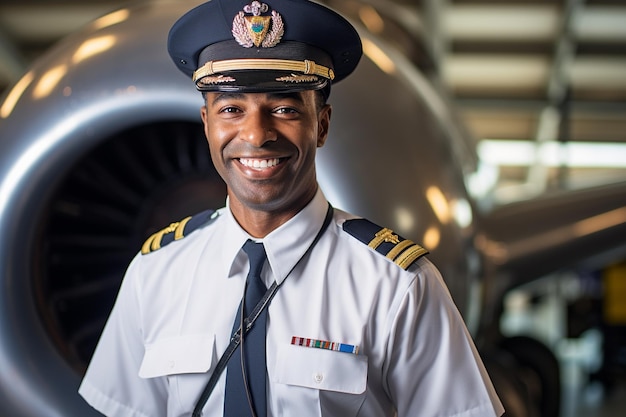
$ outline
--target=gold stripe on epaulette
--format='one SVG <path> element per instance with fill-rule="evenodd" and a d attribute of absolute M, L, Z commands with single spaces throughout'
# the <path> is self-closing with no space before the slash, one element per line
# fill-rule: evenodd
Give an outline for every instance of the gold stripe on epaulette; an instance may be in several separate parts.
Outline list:
<path fill-rule="evenodd" d="M 147 254 L 153 251 L 155 251 L 161 248 L 161 242 L 164 235 L 170 233 L 175 232 L 174 240 L 178 240 L 184 238 L 184 229 L 187 223 L 191 219 L 191 215 L 181 221 L 172 223 L 167 227 L 157 232 L 152 235 L 146 240 L 142 246 L 141 253 L 143 254 Z"/>
<path fill-rule="evenodd" d="M 395 260 L 395 258 L 409 246 L 413 245 L 415 243 L 410 240 L 407 239 L 399 243 L 387 253 L 386 257 L 390 259 L 391 260 Z"/>
<path fill-rule="evenodd" d="M 174 231 L 178 225 L 178 222 L 176 222 L 171 224 L 167 227 L 158 232 L 157 232 L 155 237 L 152 241 L 152 243 L 150 246 L 151 251 L 153 251 L 157 250 L 161 248 L 161 243 L 162 239 L 165 234 L 170 233 Z"/>
<path fill-rule="evenodd" d="M 186 225 L 192 217 L 190 216 L 180 221 L 176 228 L 175 233 L 174 240 L 178 240 L 183 238 L 184 236 L 184 229 Z"/>
<path fill-rule="evenodd" d="M 394 234 L 392 230 L 387 228 L 383 228 L 378 232 L 376 233 L 374 238 L 368 244 L 369 248 L 375 249 L 384 242 L 390 242 L 388 243 L 398 244 L 399 240 L 398 236 Z"/>
<path fill-rule="evenodd" d="M 402 253 L 398 257 L 394 262 L 398 265 L 404 269 L 406 269 L 418 258 L 428 252 L 427 250 L 416 244 L 411 246 Z"/>
<path fill-rule="evenodd" d="M 157 235 L 156 233 L 152 235 L 143 243 L 141 250 L 141 253 L 145 255 L 146 254 L 150 253 L 150 247 L 153 240 L 156 236 Z"/>

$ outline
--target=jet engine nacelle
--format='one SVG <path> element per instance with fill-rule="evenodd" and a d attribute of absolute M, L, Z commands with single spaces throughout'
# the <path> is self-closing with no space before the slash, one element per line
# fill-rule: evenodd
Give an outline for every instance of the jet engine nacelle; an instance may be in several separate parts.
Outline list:
<path fill-rule="evenodd" d="M 0 109 L 0 322 L 0 415 L 61 417 L 97 415 L 76 393 L 81 377 L 111 307 L 125 267 L 150 232 L 209 206 L 218 207 L 224 204 L 225 187 L 213 169 L 200 125 L 199 110 L 203 100 L 189 79 L 178 72 L 165 51 L 168 27 L 195 2 L 158 1 L 145 3 L 104 16 L 63 41 L 38 60 L 5 98 Z M 330 138 L 318 156 L 318 178 L 325 193 L 334 206 L 362 215 L 426 246 L 439 266 L 462 313 L 471 310 L 470 287 L 477 281 L 478 263 L 472 244 L 475 226 L 458 159 L 459 135 L 451 110 L 420 73 L 399 54 L 363 29 L 365 55 L 354 76 L 334 87 L 329 101 L 334 107 Z M 465 216 L 455 216 L 458 208 L 464 209 Z"/>

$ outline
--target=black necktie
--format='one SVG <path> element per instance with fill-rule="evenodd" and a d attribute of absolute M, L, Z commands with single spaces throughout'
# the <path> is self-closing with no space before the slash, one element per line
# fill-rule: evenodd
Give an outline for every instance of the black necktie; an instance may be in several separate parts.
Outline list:
<path fill-rule="evenodd" d="M 266 325 L 267 309 L 264 309 L 245 338 L 243 343 L 235 350 L 228 363 L 227 370 L 224 409 L 224 417 L 247 417 L 251 416 L 266 417 Z M 242 249 L 247 253 L 250 263 L 250 270 L 248 274 L 243 314 L 247 317 L 264 295 L 267 289 L 261 278 L 261 271 L 266 258 L 265 250 L 262 244 L 247 240 Z M 233 326 L 233 333 L 238 329 L 241 321 L 241 304 Z M 242 370 L 241 347 L 244 347 L 244 368 Z M 248 391 L 244 382 L 244 375 L 247 380 Z M 254 415 L 249 409 L 254 407 Z"/>

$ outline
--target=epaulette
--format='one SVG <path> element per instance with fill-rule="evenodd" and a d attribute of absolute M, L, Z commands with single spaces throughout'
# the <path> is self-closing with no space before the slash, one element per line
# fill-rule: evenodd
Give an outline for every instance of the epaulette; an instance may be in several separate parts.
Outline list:
<path fill-rule="evenodd" d="M 211 222 L 216 218 L 217 218 L 218 212 L 213 210 L 207 210 L 192 216 L 190 216 L 178 222 L 174 222 L 167 227 L 153 234 L 146 240 L 142 246 L 141 253 L 145 255 L 155 251 L 174 241 L 179 240 L 188 235 L 195 230 Z"/>
<path fill-rule="evenodd" d="M 394 233 L 393 231 L 387 228 L 383 228 L 365 219 L 352 219 L 344 222 L 343 227 L 345 231 L 370 247 L 388 258 L 401 267 L 406 270 L 417 260 L 429 252 L 419 245 Z"/>

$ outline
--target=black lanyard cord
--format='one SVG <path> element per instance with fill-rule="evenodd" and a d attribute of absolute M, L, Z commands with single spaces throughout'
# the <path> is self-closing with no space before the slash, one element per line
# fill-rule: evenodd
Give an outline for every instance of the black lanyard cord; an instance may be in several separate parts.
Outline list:
<path fill-rule="evenodd" d="M 191 417 L 200 417 L 202 414 L 202 410 L 214 388 L 221 374 L 227 366 L 228 361 L 241 342 L 242 325 L 236 331 L 232 336 L 230 343 L 218 362 L 215 369 L 206 385 L 197 402 Z M 280 286 L 274 282 L 246 319 L 242 321 L 244 332 L 244 337 L 250 330 L 254 323 L 261 313 L 269 304 L 276 293 Z M 317 243 L 329 225 L 333 214 L 333 208 L 329 202 L 328 208 L 324 222 L 311 244 L 285 277 L 281 284 L 285 282 L 287 278 L 299 264 L 311 251 Z"/>

